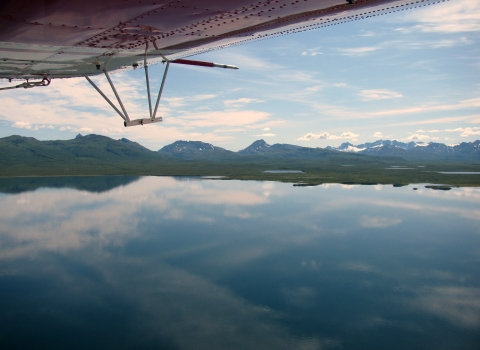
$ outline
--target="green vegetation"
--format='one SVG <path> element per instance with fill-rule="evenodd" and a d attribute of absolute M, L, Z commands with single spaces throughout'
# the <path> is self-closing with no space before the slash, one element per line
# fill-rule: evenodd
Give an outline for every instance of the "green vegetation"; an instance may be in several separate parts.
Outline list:
<path fill-rule="evenodd" d="M 225 176 L 230 179 L 275 181 L 310 184 L 332 183 L 389 184 L 397 185 L 415 183 L 447 184 L 454 186 L 480 186 L 480 175 L 460 175 L 440 174 L 436 171 L 480 171 L 480 165 L 474 164 L 423 163 L 424 168 L 416 168 L 416 164 L 405 164 L 416 169 L 408 170 L 394 170 L 384 169 L 393 164 L 398 164 L 399 160 L 371 159 L 356 160 L 353 167 L 345 167 L 340 164 L 346 162 L 335 159 L 327 159 L 319 161 L 297 160 L 282 161 L 265 159 L 261 160 L 246 159 L 241 161 L 232 162 L 222 161 L 201 161 L 166 159 L 157 159 L 153 161 L 127 161 L 102 163 L 84 160 L 76 162 L 69 162 L 28 165 L 24 164 L 1 169 L 0 176 L 32 176 L 87 175 L 122 175 L 189 176 Z M 272 169 L 304 170 L 304 173 L 285 174 L 287 173 L 273 174 L 263 172 Z"/>
<path fill-rule="evenodd" d="M 170 148 L 168 154 L 151 151 L 136 143 L 124 139 L 115 140 L 95 134 L 65 141 L 39 141 L 35 139 L 15 136 L 0 139 L 0 177 L 104 175 L 129 175 L 140 176 L 144 175 L 165 176 L 224 176 L 229 179 L 290 182 L 299 185 L 315 185 L 324 183 L 369 184 L 391 184 L 398 186 L 413 183 L 426 183 L 453 186 L 480 186 L 480 175 L 465 175 L 439 174 L 438 171 L 455 171 L 480 172 L 480 162 L 462 162 L 432 161 L 427 162 L 409 161 L 401 158 L 372 156 L 317 149 L 298 148 L 299 152 L 291 148 L 284 152 L 276 151 L 275 156 L 265 154 L 243 155 L 217 148 L 207 153 L 202 153 L 200 158 L 194 155 L 190 157 L 177 158 Z M 303 170 L 305 173 L 264 173 L 265 170 Z M 412 169 L 391 169 L 390 166 L 401 166 Z"/>

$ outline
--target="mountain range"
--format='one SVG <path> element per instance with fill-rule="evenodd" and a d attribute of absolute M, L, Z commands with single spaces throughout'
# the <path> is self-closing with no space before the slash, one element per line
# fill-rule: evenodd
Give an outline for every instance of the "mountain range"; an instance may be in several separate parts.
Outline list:
<path fill-rule="evenodd" d="M 200 141 L 177 141 L 156 151 L 152 151 L 137 143 L 124 138 L 116 140 L 100 135 L 89 135 L 83 136 L 79 134 L 74 140 L 40 141 L 33 138 L 14 135 L 0 139 L 0 166 L 5 167 L 14 165 L 19 166 L 40 166 L 44 167 L 49 164 L 68 164 L 74 162 L 76 166 L 98 166 L 98 164 L 105 166 L 113 165 L 117 168 L 123 164 L 151 163 L 161 159 L 166 160 L 180 160 L 193 161 L 197 160 L 214 161 L 245 161 L 281 159 L 309 160 L 332 159 L 351 159 L 366 160 L 369 156 L 382 157 L 398 157 L 410 161 L 461 161 L 476 162 L 480 161 L 480 141 L 470 142 L 463 142 L 457 145 L 448 146 L 444 144 L 431 142 L 430 143 L 414 142 L 404 143 L 399 141 L 383 140 L 356 145 L 349 143 L 344 143 L 338 147 L 314 148 L 288 144 L 277 144 L 269 145 L 263 140 L 257 140 L 243 150 L 235 152 Z"/>
<path fill-rule="evenodd" d="M 233 152 L 210 144 L 197 141 L 177 141 L 160 149 L 158 153 L 165 156 L 191 160 L 198 159 L 228 158 L 233 159 L 239 156 L 274 158 L 294 158 L 305 159 L 320 158 L 332 155 L 332 152 L 339 152 L 383 157 L 398 157 L 412 161 L 480 161 L 480 140 L 473 142 L 465 142 L 455 145 L 447 145 L 439 143 L 410 142 L 406 143 L 395 140 L 378 140 L 374 142 L 355 145 L 347 142 L 342 144 L 338 147 L 314 148 L 288 144 L 277 144 L 269 145 L 263 140 L 257 140 L 246 148 L 237 152 Z"/>
<path fill-rule="evenodd" d="M 158 151 L 159 155 L 181 159 L 188 160 L 204 159 L 217 160 L 236 159 L 234 160 L 245 159 L 251 160 L 254 159 L 270 159 L 274 158 L 279 159 L 286 158 L 309 159 L 315 159 L 338 155 L 339 151 L 319 148 L 312 148 L 286 144 L 279 144 L 269 145 L 263 140 L 257 140 L 246 148 L 237 152 L 230 151 L 220 147 L 215 146 L 211 144 L 198 141 L 177 141 L 164 147 Z"/>
<path fill-rule="evenodd" d="M 338 147 L 327 147 L 326 149 L 344 152 L 349 152 L 367 155 L 400 157 L 409 160 L 421 161 L 424 160 L 461 161 L 480 161 L 480 141 L 468 142 L 464 142 L 454 145 L 446 145 L 441 143 L 431 142 L 427 143 L 421 142 L 410 142 L 406 143 L 395 140 L 378 140 L 374 142 L 355 145 L 347 142 L 342 144 Z"/>

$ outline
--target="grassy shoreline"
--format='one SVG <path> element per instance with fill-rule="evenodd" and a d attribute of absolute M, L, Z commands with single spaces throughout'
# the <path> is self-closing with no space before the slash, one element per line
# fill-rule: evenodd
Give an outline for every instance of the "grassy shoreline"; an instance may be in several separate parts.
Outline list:
<path fill-rule="evenodd" d="M 257 162 L 167 161 L 159 165 L 146 162 L 106 164 L 102 166 L 87 166 L 67 164 L 68 167 L 54 166 L 30 167 L 26 165 L 20 165 L 0 169 L 0 178 L 83 176 L 192 176 L 200 177 L 207 176 L 226 176 L 221 180 L 241 180 L 274 181 L 299 184 L 314 185 L 325 183 L 405 185 L 410 184 L 425 184 L 476 187 L 480 186 L 480 175 L 476 174 L 467 175 L 461 174 L 441 174 L 440 171 L 455 171 L 480 172 L 480 164 L 470 163 L 444 163 L 434 162 L 430 163 L 402 162 L 387 160 L 379 162 L 357 162 L 348 166 L 342 162 L 325 162 L 298 160 L 291 159 L 282 161 L 265 160 Z M 264 173 L 265 170 L 302 170 L 304 173 Z M 391 166 L 397 166 L 405 168 L 394 170 Z"/>

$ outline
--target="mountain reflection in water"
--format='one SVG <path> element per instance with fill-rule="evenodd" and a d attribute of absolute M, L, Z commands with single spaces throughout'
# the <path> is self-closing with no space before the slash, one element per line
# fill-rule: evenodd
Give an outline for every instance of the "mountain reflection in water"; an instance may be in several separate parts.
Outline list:
<path fill-rule="evenodd" d="M 57 176 L 55 177 L 33 177 L 11 178 L 0 178 L 0 193 L 21 193 L 23 192 L 34 191 L 40 188 L 70 188 L 92 192 L 104 192 L 119 186 L 126 185 L 139 179 L 139 176 Z"/>
<path fill-rule="evenodd" d="M 106 190 L 85 191 L 66 186 L 30 186 L 32 190 L 0 195 L 0 349 L 60 348 L 241 349 L 431 349 L 446 348 L 478 349 L 480 341 L 480 273 L 478 266 L 480 247 L 480 188 L 454 188 L 449 191 L 437 191 L 420 186 L 415 192 L 412 187 L 335 185 L 299 188 L 284 183 L 143 177 L 117 180 L 93 179 L 104 183 Z"/>

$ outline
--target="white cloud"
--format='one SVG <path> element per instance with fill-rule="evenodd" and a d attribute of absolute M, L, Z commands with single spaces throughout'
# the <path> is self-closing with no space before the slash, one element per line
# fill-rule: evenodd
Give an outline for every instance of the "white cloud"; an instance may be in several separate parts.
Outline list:
<path fill-rule="evenodd" d="M 383 137 L 383 133 L 381 132 L 375 132 L 373 135 L 373 137 L 377 138 L 381 138 Z"/>
<path fill-rule="evenodd" d="M 309 92 L 314 92 L 318 91 L 323 87 L 319 86 L 311 86 L 313 87 L 305 88 L 304 91 Z"/>
<path fill-rule="evenodd" d="M 353 56 L 361 56 L 371 52 L 373 52 L 379 49 L 379 47 L 361 47 L 357 48 L 345 48 L 337 49 L 342 55 Z"/>
<path fill-rule="evenodd" d="M 403 19 L 406 21 L 421 23 L 409 28 L 400 28 L 403 32 L 414 31 L 446 33 L 452 33 L 480 31 L 480 2 L 477 0 L 457 0 L 455 1 L 447 2 L 408 12 Z"/>
<path fill-rule="evenodd" d="M 59 131 L 69 131 L 82 133 L 86 134 L 93 133 L 94 130 L 91 128 L 84 127 L 80 128 L 69 126 L 64 126 L 59 128 Z"/>
<path fill-rule="evenodd" d="M 178 124 L 187 127 L 219 127 L 223 126 L 238 127 L 240 126 L 267 127 L 263 125 L 258 125 L 258 123 L 267 121 L 270 115 L 270 113 L 252 110 L 246 110 L 242 111 L 219 111 L 196 113 L 189 114 L 169 119 L 170 124 Z"/>
<path fill-rule="evenodd" d="M 265 133 L 261 134 L 258 134 L 253 136 L 264 137 L 272 137 L 276 136 L 276 134 L 270 133 Z"/>
<path fill-rule="evenodd" d="M 315 78 L 315 72 L 309 71 L 295 71 L 290 70 L 283 72 L 276 72 L 272 79 L 276 80 L 277 82 L 281 82 L 282 85 L 287 81 L 291 83 L 294 82 L 301 82 L 317 84 L 321 84 L 322 82 Z"/>
<path fill-rule="evenodd" d="M 28 122 L 18 121 L 20 122 L 16 122 L 11 126 L 17 128 L 32 129 L 32 126 L 30 122 Z"/>
<path fill-rule="evenodd" d="M 309 141 L 313 139 L 326 139 L 331 135 L 327 132 L 323 132 L 325 133 L 319 134 L 307 133 L 307 134 L 297 139 L 298 140 L 305 141 Z"/>
<path fill-rule="evenodd" d="M 189 97 L 190 100 L 197 101 L 201 101 L 214 98 L 218 96 L 215 94 L 201 94 L 199 95 L 195 95 L 191 97 Z"/>
<path fill-rule="evenodd" d="M 391 91 L 384 89 L 373 89 L 369 90 L 363 90 L 359 93 L 359 97 L 360 95 L 364 101 L 379 100 L 385 99 L 398 98 L 403 97 L 403 95 L 399 93 Z"/>
<path fill-rule="evenodd" d="M 458 132 L 462 133 L 459 135 L 462 137 L 466 137 L 476 135 L 480 135 L 480 127 L 470 127 L 464 128 L 458 127 L 460 128 L 450 129 L 445 129 L 445 132 Z"/>
<path fill-rule="evenodd" d="M 426 130 L 420 129 L 415 132 L 417 133 L 437 133 L 442 131 L 437 129 L 430 130 Z"/>
<path fill-rule="evenodd" d="M 366 114 L 365 117 L 378 117 L 398 115 L 416 113 L 430 112 L 437 111 L 444 111 L 476 108 L 480 107 L 480 98 L 478 97 L 470 99 L 467 100 L 463 100 L 459 102 L 450 104 L 424 105 L 416 107 L 407 107 L 399 109 L 395 109 L 382 111 L 369 113 Z M 422 124 L 425 122 L 421 121 L 417 124 Z M 359 118 L 359 115 L 356 115 L 355 118 Z M 465 118 L 464 116 L 459 118 Z"/>
<path fill-rule="evenodd" d="M 34 130 L 36 131 L 40 129 L 53 129 L 55 128 L 51 125 L 41 125 L 37 124 L 33 125 L 29 122 L 18 121 L 11 125 L 11 127 L 17 128 L 21 128 L 30 130 Z"/>
<path fill-rule="evenodd" d="M 185 105 L 185 99 L 181 97 L 163 97 L 162 99 L 163 101 L 168 103 L 170 107 L 180 107 Z"/>
<path fill-rule="evenodd" d="M 265 131 L 270 131 L 270 128 L 266 127 L 261 130 Z"/>
<path fill-rule="evenodd" d="M 406 126 L 427 124 L 437 124 L 435 125 L 444 124 L 450 124 L 456 122 L 463 122 L 467 123 L 474 124 L 480 123 L 480 115 L 469 115 L 465 116 L 457 116 L 453 117 L 437 118 L 418 120 L 409 121 L 405 122 L 401 122 L 389 124 L 390 127 Z M 416 131 L 417 134 L 420 131 Z M 424 130 L 420 132 L 425 132 Z"/>
<path fill-rule="evenodd" d="M 74 130 L 82 133 L 92 133 L 93 131 L 93 129 L 85 127 L 81 128 Z"/>
<path fill-rule="evenodd" d="M 462 37 L 453 38 L 445 39 L 446 38 L 431 40 L 420 39 L 414 40 L 408 40 L 390 43 L 389 46 L 392 46 L 392 44 L 398 47 L 403 47 L 407 49 L 430 49 L 449 48 L 459 46 L 469 45 L 475 42 L 462 35 Z M 405 34 L 411 34 L 414 30 L 410 28 L 398 28 L 396 30 Z M 412 65 L 426 65 L 425 69 L 431 70 L 427 63 L 425 61 L 421 61 L 416 64 Z"/>
<path fill-rule="evenodd" d="M 308 141 L 316 139 L 328 139 L 332 140 L 341 139 L 354 139 L 359 136 L 359 134 L 355 134 L 351 132 L 344 132 L 340 135 L 333 135 L 327 132 L 323 132 L 325 133 L 318 134 L 308 133 L 305 135 L 297 139 L 297 140 L 304 141 Z"/>
<path fill-rule="evenodd" d="M 243 70 L 274 70 L 283 69 L 284 67 L 274 62 L 262 59 L 258 57 L 254 57 L 249 49 L 244 49 L 238 48 L 233 51 L 222 51 L 222 62 L 230 62 L 227 64 L 233 64 L 237 66 Z"/>
<path fill-rule="evenodd" d="M 186 105 L 192 102 L 201 101 L 214 98 L 218 96 L 214 94 L 198 94 L 200 95 L 195 95 L 184 97 L 162 97 L 162 101 L 166 102 L 169 106 L 174 107 L 181 107 Z M 156 102 L 151 102 L 154 103 Z"/>
<path fill-rule="evenodd" d="M 373 32 L 371 31 L 367 31 L 363 30 L 360 32 L 364 32 L 358 36 L 366 37 L 370 37 L 375 36 L 377 35 Z"/>
<path fill-rule="evenodd" d="M 314 48 L 303 52 L 302 53 L 303 56 L 311 56 L 313 57 L 318 55 L 322 55 L 324 53 L 318 50 L 321 48 Z"/>
<path fill-rule="evenodd" d="M 228 100 L 224 101 L 225 106 L 230 107 L 240 107 L 244 105 L 252 103 L 256 103 L 263 102 L 262 100 L 251 98 L 240 98 L 238 99 L 232 100 Z"/>
<path fill-rule="evenodd" d="M 445 132 L 462 132 L 466 129 L 462 128 L 458 127 L 460 128 L 450 129 L 445 129 Z"/>
<path fill-rule="evenodd" d="M 418 134 L 414 134 L 410 136 L 404 139 L 407 140 L 411 140 L 409 141 L 415 140 L 419 141 L 427 139 L 430 139 L 430 136 L 426 135 Z"/>
<path fill-rule="evenodd" d="M 445 39 L 435 42 L 431 43 L 430 47 L 434 48 L 438 48 L 453 47 L 462 44 L 470 44 L 474 42 L 470 40 L 465 37 L 462 37 L 458 39 Z"/>

